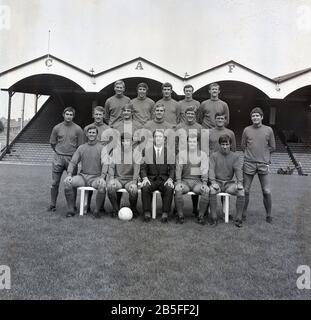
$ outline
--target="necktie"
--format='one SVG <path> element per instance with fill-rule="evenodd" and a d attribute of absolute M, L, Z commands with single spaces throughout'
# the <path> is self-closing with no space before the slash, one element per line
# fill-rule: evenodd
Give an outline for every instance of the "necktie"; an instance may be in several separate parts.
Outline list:
<path fill-rule="evenodd" d="M 161 149 L 157 148 L 157 159 L 161 158 L 160 157 L 160 150 Z"/>

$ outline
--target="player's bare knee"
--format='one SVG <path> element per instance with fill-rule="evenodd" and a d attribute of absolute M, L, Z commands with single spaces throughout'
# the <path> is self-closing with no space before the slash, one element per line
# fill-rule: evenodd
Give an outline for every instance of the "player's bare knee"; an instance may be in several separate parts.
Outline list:
<path fill-rule="evenodd" d="M 217 193 L 217 191 L 212 187 L 211 186 L 209 194 L 210 193 L 212 195 L 216 195 Z"/>
<path fill-rule="evenodd" d="M 65 182 L 64 185 L 64 190 L 67 191 L 73 190 L 73 185 Z"/>
<path fill-rule="evenodd" d="M 53 180 L 51 186 L 51 188 L 59 188 L 60 182 L 60 181 Z"/>
<path fill-rule="evenodd" d="M 271 195 L 271 190 L 268 188 L 264 188 L 262 191 L 264 195 Z"/>
<path fill-rule="evenodd" d="M 128 192 L 130 196 L 136 196 L 138 192 L 138 190 L 136 186 L 133 187 L 132 185 L 131 188 L 128 188 L 127 191 Z"/>
<path fill-rule="evenodd" d="M 175 187 L 175 192 L 182 192 L 183 188 L 182 184 L 180 183 L 178 183 Z"/>
<path fill-rule="evenodd" d="M 116 186 L 113 181 L 110 181 L 107 186 L 107 190 L 108 192 L 112 192 L 116 191 L 117 187 L 116 189 Z"/>
<path fill-rule="evenodd" d="M 97 191 L 100 193 L 104 194 L 106 191 L 106 190 L 105 186 L 100 186 L 102 185 L 98 186 Z"/>
<path fill-rule="evenodd" d="M 237 194 L 238 197 L 245 197 L 245 191 L 243 190 L 238 190 L 236 194 Z"/>

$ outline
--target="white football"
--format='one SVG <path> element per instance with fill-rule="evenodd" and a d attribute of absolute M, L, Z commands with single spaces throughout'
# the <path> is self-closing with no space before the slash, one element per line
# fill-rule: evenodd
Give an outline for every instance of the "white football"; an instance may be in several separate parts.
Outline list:
<path fill-rule="evenodd" d="M 127 207 L 124 207 L 119 210 L 118 215 L 119 219 L 122 220 L 128 221 L 132 219 L 133 217 L 133 213 L 131 209 Z"/>

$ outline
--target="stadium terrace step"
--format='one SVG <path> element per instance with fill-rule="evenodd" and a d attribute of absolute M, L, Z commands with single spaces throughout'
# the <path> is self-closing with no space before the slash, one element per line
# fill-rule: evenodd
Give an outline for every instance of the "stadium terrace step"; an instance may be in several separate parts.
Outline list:
<path fill-rule="evenodd" d="M 38 163 L 47 163 L 52 161 L 54 152 L 49 144 L 27 143 L 17 143 L 10 149 L 10 153 L 5 155 L 3 161 L 17 162 Z"/>
<path fill-rule="evenodd" d="M 305 173 L 309 175 L 311 174 L 311 145 L 307 143 L 288 143 L 288 145 L 293 154 L 293 155 L 297 162 L 301 164 L 302 169 L 303 173 Z"/>

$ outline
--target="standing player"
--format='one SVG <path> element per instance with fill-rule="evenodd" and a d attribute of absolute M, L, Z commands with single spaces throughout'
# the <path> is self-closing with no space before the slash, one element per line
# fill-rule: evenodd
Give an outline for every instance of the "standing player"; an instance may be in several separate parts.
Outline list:
<path fill-rule="evenodd" d="M 154 110 L 154 119 L 153 119 L 149 121 L 145 124 L 144 128 L 150 130 L 152 134 L 157 130 L 161 130 L 165 131 L 167 129 L 172 129 L 173 127 L 173 125 L 167 121 L 165 120 L 166 108 L 163 104 L 159 103 L 156 103 Z"/>
<path fill-rule="evenodd" d="M 74 198 L 74 190 L 79 187 L 88 186 L 92 187 L 98 190 L 96 198 L 96 206 L 94 212 L 94 218 L 100 218 L 99 212 L 103 202 L 104 202 L 106 193 L 106 184 L 105 180 L 108 166 L 102 165 L 101 158 L 102 144 L 97 141 L 98 130 L 96 126 L 88 126 L 87 133 L 88 142 L 82 145 L 77 149 L 72 158 L 68 167 L 68 175 L 64 181 L 65 189 L 65 195 L 67 202 L 68 209 L 66 217 L 71 217 L 75 215 L 74 206 L 75 199 Z M 81 169 L 79 175 L 74 175 L 75 170 L 80 162 L 81 164 Z"/>
<path fill-rule="evenodd" d="M 114 87 L 115 95 L 107 99 L 105 105 L 105 122 L 111 127 L 113 127 L 117 122 L 121 121 L 121 113 L 122 107 L 126 104 L 130 102 L 130 98 L 124 95 L 125 88 L 125 84 L 123 80 L 119 80 L 115 82 Z"/>
<path fill-rule="evenodd" d="M 151 120 L 152 116 L 153 109 L 155 104 L 155 102 L 147 96 L 148 90 L 149 89 L 147 84 L 142 82 L 137 85 L 137 97 L 131 100 L 131 102 L 133 106 L 133 120 L 136 121 L 142 128 L 146 123 L 147 121 Z"/>
<path fill-rule="evenodd" d="M 113 158 L 109 165 L 108 173 L 109 172 L 107 187 L 108 196 L 113 208 L 112 215 L 113 217 L 117 216 L 118 212 L 120 208 L 120 202 L 121 198 L 118 198 L 117 190 L 124 188 L 126 189 L 129 195 L 129 200 L 131 209 L 134 217 L 138 216 L 137 206 L 138 192 L 138 187 L 137 185 L 139 176 L 140 166 L 139 161 L 135 161 L 134 157 L 132 155 L 133 150 L 132 147 L 132 138 L 125 135 L 122 135 L 123 142 L 122 140 L 123 147 L 121 153 L 121 162 L 119 163 Z M 128 156 L 131 155 L 129 162 L 126 161 L 126 156 Z"/>
<path fill-rule="evenodd" d="M 257 174 L 260 182 L 263 195 L 263 201 L 266 212 L 266 221 L 271 224 L 272 218 L 271 213 L 272 203 L 269 179 L 268 172 L 269 174 L 269 165 L 271 162 L 271 153 L 274 152 L 276 147 L 274 134 L 272 128 L 262 124 L 263 116 L 263 112 L 261 108 L 256 107 L 251 112 L 251 120 L 253 124 L 245 128 L 242 135 L 241 147 L 244 152 L 244 163 L 243 167 L 245 196 L 245 204 L 243 212 L 243 219 L 246 220 L 246 213 L 249 201 L 249 193 L 254 176 Z"/>
<path fill-rule="evenodd" d="M 156 105 L 162 105 L 164 106 L 166 111 L 165 114 L 165 120 L 169 123 L 175 128 L 176 126 L 180 121 L 180 106 L 176 100 L 175 100 L 171 97 L 173 90 L 173 88 L 171 84 L 166 82 L 166 83 L 162 84 L 162 92 L 163 98 L 158 101 L 157 101 Z"/>
<path fill-rule="evenodd" d="M 128 135 L 134 136 L 135 131 L 140 127 L 140 123 L 139 125 L 138 122 L 133 119 L 134 113 L 133 106 L 131 102 L 129 102 L 121 108 L 121 120 L 114 124 L 113 129 L 115 129 L 120 133 L 120 137 L 125 134 Z"/>
<path fill-rule="evenodd" d="M 210 207 L 212 220 L 211 224 L 215 226 L 217 225 L 217 193 L 224 192 L 237 196 L 236 205 L 236 211 L 235 224 L 238 228 L 242 226 L 242 215 L 245 199 L 243 185 L 243 178 L 239 154 L 230 151 L 231 145 L 231 140 L 230 136 L 225 134 L 219 137 L 219 141 L 220 149 L 212 154 L 211 154 L 210 158 L 209 179 L 211 184 L 210 189 Z M 237 181 L 233 181 L 234 174 Z"/>
<path fill-rule="evenodd" d="M 71 107 L 66 107 L 63 112 L 64 121 L 55 126 L 52 131 L 50 138 L 50 142 L 51 146 L 55 153 L 52 165 L 52 175 L 51 198 L 50 207 L 49 205 L 48 211 L 56 211 L 56 205 L 59 189 L 59 185 L 61 178 L 63 172 L 68 169 L 68 166 L 72 156 L 80 144 L 81 145 L 83 142 L 83 137 L 84 133 L 80 126 L 74 123 L 73 121 L 75 114 L 75 109 Z M 78 171 L 74 171 L 75 174 Z"/>
<path fill-rule="evenodd" d="M 214 128 L 216 125 L 215 121 L 215 117 L 216 113 L 225 114 L 226 118 L 226 127 L 229 123 L 229 109 L 227 103 L 219 99 L 220 87 L 218 83 L 212 83 L 209 87 L 210 99 L 203 101 L 198 110 L 198 122 L 203 125 L 201 126 L 206 129 Z"/>
<path fill-rule="evenodd" d="M 179 101 L 180 109 L 180 123 L 182 123 L 186 122 L 186 117 L 185 113 L 188 107 L 190 106 L 194 107 L 194 111 L 196 116 L 199 106 L 200 106 L 200 102 L 196 100 L 194 100 L 192 96 L 193 94 L 194 89 L 192 85 L 188 84 L 186 85 L 185 85 L 183 90 L 185 95 L 185 97 L 183 100 Z"/>
<path fill-rule="evenodd" d="M 185 107 L 184 110 L 184 120 L 179 123 L 176 127 L 176 131 L 179 129 L 183 129 L 186 131 L 187 135 L 188 136 L 189 136 L 189 132 L 193 133 L 196 132 L 198 138 L 200 138 L 202 126 L 196 121 L 196 106 L 192 105 Z"/>
<path fill-rule="evenodd" d="M 201 195 L 199 206 L 199 221 L 201 224 L 205 212 L 208 206 L 209 196 L 209 189 L 207 185 L 208 179 L 208 159 L 206 153 L 198 149 L 198 140 L 197 135 L 189 135 L 188 140 L 189 151 L 187 154 L 187 159 L 181 159 L 177 156 L 176 173 L 175 200 L 175 204 L 177 209 L 177 223 L 184 223 L 183 205 L 184 207 L 183 194 L 193 191 L 197 195 Z"/>
<path fill-rule="evenodd" d="M 180 130 L 185 130 L 188 139 L 189 135 L 189 132 L 198 134 L 197 135 L 197 141 L 200 141 L 201 133 L 202 126 L 196 122 L 196 112 L 197 108 L 194 104 L 194 106 L 190 105 L 185 108 L 182 107 L 182 111 L 184 108 L 184 114 L 185 120 L 180 122 L 176 127 L 176 131 Z M 193 195 L 191 196 L 193 207 L 193 213 L 196 217 L 198 214 L 198 201 L 199 199 L 198 195 Z M 185 88 L 184 90 L 186 95 L 187 90 L 190 89 L 189 91 L 193 91 L 194 90 L 190 88 L 186 88 L 187 86 Z M 188 146 L 184 146 L 185 148 Z M 176 154 L 178 151 L 177 149 Z"/>
<path fill-rule="evenodd" d="M 104 122 L 104 115 L 105 111 L 103 107 L 101 106 L 96 106 L 93 111 L 93 114 L 94 122 L 88 125 L 84 128 L 85 138 L 85 142 L 87 142 L 87 130 L 90 126 L 94 126 L 94 124 L 97 128 L 98 132 L 97 140 L 103 144 L 105 144 L 105 141 L 102 141 L 102 134 L 105 130 L 109 128 L 109 126 L 105 123 Z"/>
<path fill-rule="evenodd" d="M 226 118 L 225 114 L 221 113 L 216 113 L 215 116 L 215 122 L 216 126 L 210 130 L 209 135 L 209 146 L 210 154 L 219 150 L 220 149 L 219 140 L 220 136 L 225 135 L 225 134 L 229 136 L 231 140 L 231 151 L 235 152 L 236 150 L 236 142 L 235 135 L 233 131 L 225 127 L 226 119 Z"/>

